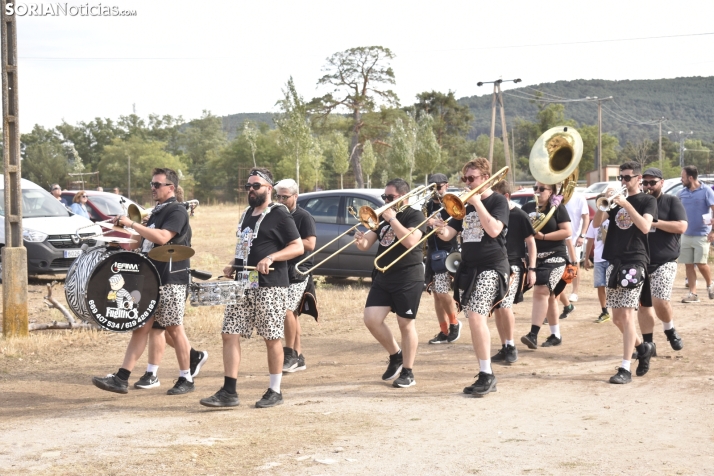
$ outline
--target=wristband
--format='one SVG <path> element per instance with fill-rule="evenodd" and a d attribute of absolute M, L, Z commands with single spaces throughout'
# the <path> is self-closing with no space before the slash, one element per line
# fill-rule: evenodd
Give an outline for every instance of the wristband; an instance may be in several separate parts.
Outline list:
<path fill-rule="evenodd" d="M 272 264 L 274 262 L 274 258 L 270 255 L 266 256 L 267 259 L 271 259 L 270 260 Z"/>
<path fill-rule="evenodd" d="M 538 268 L 532 267 L 528 267 L 528 271 L 536 271 L 537 269 Z"/>
<path fill-rule="evenodd" d="M 586 238 L 585 235 L 581 234 L 580 233 L 579 238 L 585 239 Z"/>

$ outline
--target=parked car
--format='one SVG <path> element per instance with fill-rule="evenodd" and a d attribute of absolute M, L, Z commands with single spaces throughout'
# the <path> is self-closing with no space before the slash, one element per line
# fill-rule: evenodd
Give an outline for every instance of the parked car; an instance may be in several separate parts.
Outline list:
<path fill-rule="evenodd" d="M 22 213 L 23 243 L 27 250 L 28 275 L 45 274 L 61 274 L 66 272 L 71 264 L 81 252 L 82 238 L 92 236 L 101 233 L 101 228 L 85 218 L 71 213 L 64 205 L 43 188 L 30 181 L 21 179 L 22 195 Z M 0 174 L 0 247 L 4 246 L 5 242 L 4 178 Z M 96 244 L 95 240 L 83 241 L 92 247 Z M 76 232 L 83 227 L 88 227 L 79 231 L 79 239 Z"/>
<path fill-rule="evenodd" d="M 681 178 L 677 177 L 678 178 L 666 179 L 662 189 L 664 194 L 665 193 L 672 195 L 678 195 L 683 187 L 681 180 Z M 714 178 L 709 177 L 705 177 L 699 176 L 698 179 L 701 183 L 707 186 L 714 188 Z"/>
<path fill-rule="evenodd" d="M 535 199 L 534 191 L 532 187 L 528 187 L 514 192 L 511 195 L 511 200 L 518 206 L 522 208 L 522 206 L 531 201 L 534 201 Z"/>

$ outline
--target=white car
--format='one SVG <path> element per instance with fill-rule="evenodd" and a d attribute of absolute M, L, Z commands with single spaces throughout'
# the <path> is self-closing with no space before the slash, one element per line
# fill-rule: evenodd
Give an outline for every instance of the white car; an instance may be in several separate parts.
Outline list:
<path fill-rule="evenodd" d="M 23 243 L 27 250 L 28 275 L 47 274 L 64 274 L 81 252 L 81 245 L 86 243 L 93 247 L 97 242 L 86 238 L 102 234 L 102 229 L 86 218 L 73 214 L 59 201 L 43 188 L 28 180 L 21 179 L 22 195 L 22 213 Z M 0 174 L 0 247 L 5 246 L 4 177 Z"/>

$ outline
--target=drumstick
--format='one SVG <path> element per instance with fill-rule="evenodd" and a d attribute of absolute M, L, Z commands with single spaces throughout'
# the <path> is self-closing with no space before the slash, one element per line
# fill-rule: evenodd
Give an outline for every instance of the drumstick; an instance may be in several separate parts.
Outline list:
<path fill-rule="evenodd" d="M 258 269 L 254 266 L 248 266 L 236 265 L 232 265 L 232 267 L 236 268 L 240 268 L 248 270 L 253 270 Z M 272 271 L 275 269 L 273 268 L 268 268 L 268 270 Z"/>

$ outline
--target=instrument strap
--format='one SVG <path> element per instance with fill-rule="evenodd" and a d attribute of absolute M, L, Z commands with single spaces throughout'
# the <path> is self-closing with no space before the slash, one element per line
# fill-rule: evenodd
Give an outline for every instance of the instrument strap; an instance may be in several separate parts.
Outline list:
<path fill-rule="evenodd" d="M 288 213 L 290 213 L 289 209 L 284 204 L 272 202 L 261 214 L 257 221 L 254 229 L 251 235 L 250 241 L 243 251 L 243 269 L 245 270 L 248 265 L 248 259 L 253 241 L 257 238 L 261 223 L 271 210 L 276 206 L 281 206 L 285 208 Z M 238 227 L 238 234 L 240 240 L 244 220 L 248 213 L 252 213 L 253 208 L 250 207 L 244 211 L 241 217 Z M 246 272 L 242 272 L 245 278 L 247 278 Z"/>

